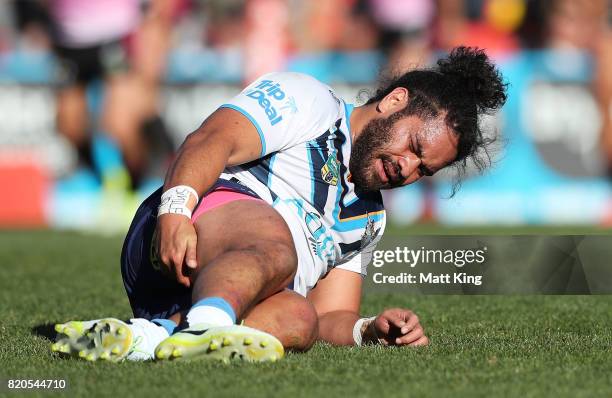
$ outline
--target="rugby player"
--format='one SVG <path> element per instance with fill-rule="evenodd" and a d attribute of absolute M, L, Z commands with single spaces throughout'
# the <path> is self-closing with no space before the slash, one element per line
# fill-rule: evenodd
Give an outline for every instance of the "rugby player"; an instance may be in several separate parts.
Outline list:
<path fill-rule="evenodd" d="M 89 321 L 74 321 L 56 326 L 58 338 L 52 349 L 92 360 L 214 358 L 226 360 L 235 357 L 251 361 L 271 361 L 281 358 L 285 350 L 307 351 L 317 339 L 336 345 L 374 344 L 420 346 L 429 342 L 416 314 L 407 309 L 390 308 L 371 318 L 359 315 L 362 283 L 371 255 L 385 228 L 385 215 L 380 190 L 404 186 L 454 164 L 463 171 L 469 158 L 480 168 L 487 165 L 486 146 L 491 142 L 478 123 L 480 114 L 495 112 L 506 100 L 505 87 L 500 74 L 481 49 L 458 47 L 431 69 L 412 70 L 382 85 L 363 106 L 354 107 L 337 97 L 331 88 L 307 75 L 296 73 L 270 73 L 259 78 L 209 116 L 199 128 L 187 137 L 168 173 L 163 187 L 146 199 L 137 212 L 125 240 L 121 261 L 123 280 L 135 318 L 127 322 L 112 318 Z"/>

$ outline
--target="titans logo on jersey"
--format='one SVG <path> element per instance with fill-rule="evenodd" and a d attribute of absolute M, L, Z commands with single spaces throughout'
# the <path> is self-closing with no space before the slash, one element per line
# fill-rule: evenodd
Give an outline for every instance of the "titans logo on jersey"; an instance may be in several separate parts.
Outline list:
<path fill-rule="evenodd" d="M 380 193 L 358 194 L 349 178 L 348 167 L 352 144 L 350 125 L 350 115 L 353 107 L 338 98 L 328 86 L 309 76 L 297 73 L 270 73 L 258 79 L 222 106 L 239 112 L 249 119 L 258 131 L 262 145 L 261 159 L 239 166 L 227 168 L 221 176 L 226 179 L 235 178 L 254 191 L 276 209 L 284 218 L 291 231 L 298 255 L 298 271 L 293 284 L 293 289 L 304 296 L 330 269 L 336 267 L 364 274 L 372 253 L 384 230 L 385 214 Z"/>

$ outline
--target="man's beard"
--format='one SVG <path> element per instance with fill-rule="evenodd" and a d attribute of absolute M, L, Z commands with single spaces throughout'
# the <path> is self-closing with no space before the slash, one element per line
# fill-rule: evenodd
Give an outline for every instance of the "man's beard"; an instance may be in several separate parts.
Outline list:
<path fill-rule="evenodd" d="M 393 164 L 397 168 L 397 164 L 389 157 L 383 154 L 383 150 L 389 143 L 392 137 L 392 133 L 391 129 L 395 121 L 392 117 L 382 119 L 374 119 L 368 122 L 360 134 L 356 139 L 352 147 L 349 163 L 349 169 L 351 173 L 351 178 L 357 189 L 364 192 L 369 192 L 397 185 L 399 181 L 390 181 L 387 183 L 383 183 L 377 173 L 374 164 L 377 158 L 383 159 Z"/>

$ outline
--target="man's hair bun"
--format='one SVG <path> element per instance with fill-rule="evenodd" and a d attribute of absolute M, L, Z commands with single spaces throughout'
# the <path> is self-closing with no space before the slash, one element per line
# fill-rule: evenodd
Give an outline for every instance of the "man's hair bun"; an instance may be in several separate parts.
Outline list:
<path fill-rule="evenodd" d="M 507 98 L 505 90 L 506 87 L 498 70 L 493 63 L 492 64 L 483 49 L 462 46 L 453 49 L 447 58 L 440 59 L 437 63 L 438 67 L 438 71 L 446 77 L 449 84 L 454 85 L 456 90 L 464 90 L 474 101 L 479 113 L 483 112 L 488 113 L 498 108 L 505 103 Z"/>

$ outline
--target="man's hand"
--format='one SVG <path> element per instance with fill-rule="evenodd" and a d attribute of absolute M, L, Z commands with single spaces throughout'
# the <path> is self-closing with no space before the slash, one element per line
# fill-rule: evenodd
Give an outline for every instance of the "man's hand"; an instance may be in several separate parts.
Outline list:
<path fill-rule="evenodd" d="M 374 332 L 374 336 L 367 336 L 371 338 L 378 339 L 383 345 L 401 345 L 420 346 L 429 344 L 429 339 L 425 336 L 423 327 L 419 324 L 419 318 L 410 310 L 398 308 L 385 309 L 367 328 Z"/>
<path fill-rule="evenodd" d="M 164 214 L 158 217 L 157 224 L 157 243 L 159 258 L 164 265 L 168 268 L 168 273 L 174 276 L 179 283 L 190 288 L 190 281 L 188 277 L 189 272 L 197 267 L 196 251 L 197 237 L 195 229 L 189 218 L 182 215 L 172 214 Z"/>
<path fill-rule="evenodd" d="M 179 149 L 176 157 L 169 170 L 164 183 L 164 193 L 173 187 L 184 186 L 192 188 L 196 193 L 186 205 L 192 211 L 196 208 L 197 196 L 208 191 L 219 177 L 225 167 L 247 163 L 261 157 L 262 143 L 258 130 L 248 118 L 238 111 L 227 108 L 221 108 L 212 113 L 197 130 L 189 134 Z M 166 265 L 168 271 L 182 285 L 190 288 L 189 273 L 197 268 L 196 251 L 197 235 L 190 219 L 183 215 L 166 212 L 157 217 L 157 258 Z"/>

